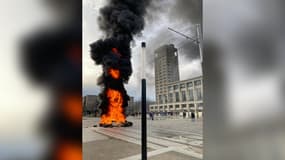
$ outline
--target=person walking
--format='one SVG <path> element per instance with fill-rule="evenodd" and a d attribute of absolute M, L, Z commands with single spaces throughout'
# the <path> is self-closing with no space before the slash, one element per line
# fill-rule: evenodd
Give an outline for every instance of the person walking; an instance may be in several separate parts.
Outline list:
<path fill-rule="evenodd" d="M 149 113 L 151 120 L 154 120 L 154 117 L 152 112 Z"/>
<path fill-rule="evenodd" d="M 187 112 L 183 111 L 183 119 L 187 118 L 186 117 L 186 113 Z"/>

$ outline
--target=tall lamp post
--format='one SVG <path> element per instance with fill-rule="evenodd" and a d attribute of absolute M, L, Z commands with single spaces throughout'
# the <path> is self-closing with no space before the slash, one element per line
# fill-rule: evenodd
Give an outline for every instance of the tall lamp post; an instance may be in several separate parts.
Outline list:
<path fill-rule="evenodd" d="M 141 155 L 142 153 L 141 159 L 143 160 L 147 160 L 147 118 L 146 111 L 147 113 L 146 102 L 146 86 L 145 69 L 145 54 L 146 44 L 147 43 L 143 42 L 141 44 L 142 49 L 141 58 L 142 64 L 141 68 L 142 76 L 142 88 L 141 111 L 142 111 L 141 118 L 141 126 L 142 130 L 141 135 Z"/>

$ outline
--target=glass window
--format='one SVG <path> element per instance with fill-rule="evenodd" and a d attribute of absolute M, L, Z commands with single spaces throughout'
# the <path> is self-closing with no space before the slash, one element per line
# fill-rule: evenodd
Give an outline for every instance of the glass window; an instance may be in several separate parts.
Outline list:
<path fill-rule="evenodd" d="M 173 87 L 172 86 L 168 86 L 168 91 L 172 91 L 173 89 Z"/>
<path fill-rule="evenodd" d="M 201 88 L 197 88 L 195 89 L 196 93 L 196 100 L 200 101 L 201 99 L 202 101 L 202 95 Z"/>
<path fill-rule="evenodd" d="M 173 95 L 174 94 L 170 93 L 168 95 L 168 100 L 170 103 L 173 102 Z"/>
<path fill-rule="evenodd" d="M 189 104 L 189 108 L 193 108 L 194 106 L 194 104 Z"/>
<path fill-rule="evenodd" d="M 193 89 L 191 89 L 188 91 L 189 95 L 189 101 L 194 101 L 194 98 Z"/>
<path fill-rule="evenodd" d="M 173 104 L 172 106 L 171 104 L 169 108 L 173 108 Z"/>
<path fill-rule="evenodd" d="M 174 90 L 177 90 L 178 89 L 178 85 L 174 85 Z"/>
<path fill-rule="evenodd" d="M 175 105 L 175 108 L 179 108 L 179 105 Z"/>
<path fill-rule="evenodd" d="M 163 103 L 162 96 L 163 95 L 159 95 L 159 103 Z"/>
<path fill-rule="evenodd" d="M 193 83 L 192 82 L 188 82 L 187 84 L 187 88 L 193 87 Z"/>
<path fill-rule="evenodd" d="M 195 83 L 195 86 L 201 85 L 201 80 L 197 80 L 193 83 Z"/>
<path fill-rule="evenodd" d="M 179 97 L 179 93 L 177 92 L 175 93 L 176 101 L 177 102 L 181 101 L 180 100 Z"/>
<path fill-rule="evenodd" d="M 185 88 L 185 84 L 181 84 L 180 87 L 180 89 L 184 89 Z"/>
<path fill-rule="evenodd" d="M 165 103 L 167 103 L 168 102 L 167 97 L 165 94 L 164 97 Z"/>
<path fill-rule="evenodd" d="M 186 108 L 186 104 L 182 104 L 182 108 Z"/>
<path fill-rule="evenodd" d="M 186 96 L 185 91 L 182 91 L 182 101 L 185 102 L 186 100 Z"/>

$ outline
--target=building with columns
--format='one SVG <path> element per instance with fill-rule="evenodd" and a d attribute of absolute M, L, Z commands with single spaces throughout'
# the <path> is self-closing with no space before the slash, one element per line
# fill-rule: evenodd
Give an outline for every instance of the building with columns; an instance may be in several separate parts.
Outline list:
<path fill-rule="evenodd" d="M 155 50 L 155 83 L 156 99 L 156 103 L 149 106 L 149 111 L 156 113 L 165 113 L 165 112 L 173 114 L 180 114 L 184 112 L 193 117 L 197 118 L 202 117 L 203 105 L 203 81 L 202 76 L 197 77 L 181 81 L 180 81 L 179 77 L 178 56 L 177 50 L 172 43 L 169 45 L 165 45 Z"/>
<path fill-rule="evenodd" d="M 166 86 L 167 90 L 159 99 L 156 104 L 153 104 L 149 106 L 149 110 L 154 113 L 169 112 L 176 114 L 187 112 L 189 116 L 192 112 L 194 114 L 195 118 L 199 118 L 202 117 L 203 107 L 203 80 L 201 76 L 200 77 L 196 77 L 191 79 L 180 81 L 172 82 L 167 84 Z"/>

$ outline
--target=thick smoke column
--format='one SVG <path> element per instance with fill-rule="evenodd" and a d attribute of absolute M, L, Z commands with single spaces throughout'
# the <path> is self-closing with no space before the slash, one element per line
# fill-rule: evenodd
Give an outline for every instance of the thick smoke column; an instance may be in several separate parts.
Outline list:
<path fill-rule="evenodd" d="M 98 85 L 102 85 L 103 90 L 100 96 L 102 102 L 99 107 L 102 111 L 100 124 L 105 125 L 110 125 L 114 122 L 121 124 L 125 124 L 126 120 L 125 119 L 124 108 L 127 107 L 129 98 L 125 89 L 123 83 L 127 83 L 132 72 L 132 68 L 130 59 L 131 55 L 130 43 L 133 39 L 133 35 L 139 34 L 144 27 L 144 16 L 146 12 L 146 8 L 149 4 L 149 0 L 110 0 L 108 4 L 103 8 L 100 9 L 100 17 L 98 18 L 100 29 L 104 31 L 106 38 L 98 40 L 90 45 L 91 49 L 91 58 L 95 61 L 97 65 L 103 65 L 103 73 L 98 81 Z"/>

